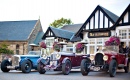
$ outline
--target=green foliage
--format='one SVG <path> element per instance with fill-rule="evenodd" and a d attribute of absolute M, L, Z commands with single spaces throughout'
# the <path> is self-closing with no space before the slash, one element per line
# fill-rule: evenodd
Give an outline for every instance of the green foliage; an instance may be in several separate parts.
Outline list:
<path fill-rule="evenodd" d="M 8 49 L 8 44 L 5 40 L 4 42 L 0 44 L 0 54 L 13 54 L 13 51 Z"/>
<path fill-rule="evenodd" d="M 54 20 L 55 21 L 51 23 L 50 26 L 57 28 L 62 27 L 65 25 L 72 24 L 73 24 L 71 20 L 70 19 L 60 18 L 62 19 Z"/>
<path fill-rule="evenodd" d="M 5 48 L 0 48 L 0 53 L 7 54 L 13 54 L 13 51 Z"/>

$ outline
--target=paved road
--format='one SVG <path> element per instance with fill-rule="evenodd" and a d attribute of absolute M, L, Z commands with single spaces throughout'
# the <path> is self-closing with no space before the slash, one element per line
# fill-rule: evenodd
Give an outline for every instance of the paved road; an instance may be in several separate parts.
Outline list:
<path fill-rule="evenodd" d="M 130 80 L 130 71 L 129 73 L 125 73 L 122 71 L 118 71 L 115 77 L 109 77 L 109 74 L 108 73 L 100 72 L 90 72 L 88 76 L 82 76 L 79 70 L 72 70 L 70 74 L 68 75 L 64 75 L 60 72 L 47 72 L 44 74 L 40 74 L 36 71 L 32 71 L 31 73 L 25 74 L 20 71 L 15 71 L 15 70 L 8 72 L 10 73 L 5 73 L 1 72 L 1 69 L 0 72 L 0 80 Z"/>

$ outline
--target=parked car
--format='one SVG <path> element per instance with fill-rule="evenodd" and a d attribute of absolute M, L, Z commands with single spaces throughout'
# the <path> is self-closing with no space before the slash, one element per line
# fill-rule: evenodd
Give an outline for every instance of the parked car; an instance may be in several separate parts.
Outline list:
<path fill-rule="evenodd" d="M 20 70 L 24 73 L 28 73 L 32 70 L 30 69 L 37 69 L 37 61 L 41 56 L 41 51 L 28 51 L 30 52 L 26 55 L 13 55 L 12 58 L 6 59 L 2 61 L 1 66 L 1 70 L 4 72 L 9 72 L 11 70 Z"/>
<path fill-rule="evenodd" d="M 83 59 L 81 63 L 81 72 L 83 76 L 88 75 L 89 72 L 92 71 L 103 71 L 108 72 L 109 70 L 109 73 L 110 77 L 114 77 L 116 74 L 116 70 L 119 69 L 124 69 L 125 73 L 128 73 L 130 69 L 130 57 L 129 59 L 126 53 L 119 53 L 119 46 L 106 46 L 102 51 L 98 51 L 95 55 L 90 55 L 90 58 Z"/>
<path fill-rule="evenodd" d="M 62 71 L 64 75 L 68 75 L 70 73 L 71 69 L 79 69 L 80 67 L 81 61 L 86 57 L 89 55 L 83 54 L 79 54 L 71 52 L 57 51 L 55 51 L 50 54 L 50 55 L 45 53 L 43 56 L 44 57 L 41 57 L 38 61 L 38 68 L 37 68 L 39 73 L 41 74 L 45 74 L 45 72 L 49 70 L 54 71 Z"/>

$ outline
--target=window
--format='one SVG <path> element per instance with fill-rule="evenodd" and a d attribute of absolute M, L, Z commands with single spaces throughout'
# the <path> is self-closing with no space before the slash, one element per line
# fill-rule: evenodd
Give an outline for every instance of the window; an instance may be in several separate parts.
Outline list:
<path fill-rule="evenodd" d="M 16 54 L 19 54 L 19 45 L 17 43 L 16 48 Z"/>
<path fill-rule="evenodd" d="M 55 39 L 46 39 L 46 45 L 49 47 L 53 46 L 54 40 Z"/>
<path fill-rule="evenodd" d="M 102 51 L 102 46 L 97 46 L 97 51 Z"/>
<path fill-rule="evenodd" d="M 129 48 L 130 46 L 130 41 L 129 43 Z"/>
<path fill-rule="evenodd" d="M 120 38 L 122 39 L 126 39 L 127 34 L 127 30 L 120 30 L 119 33 Z"/>
<path fill-rule="evenodd" d="M 130 28 L 129 30 L 129 40 L 130 38 Z"/>
<path fill-rule="evenodd" d="M 94 46 L 90 46 L 90 54 L 94 54 L 94 48 L 95 50 Z"/>
<path fill-rule="evenodd" d="M 97 44 L 102 44 L 102 39 L 97 39 Z"/>
<path fill-rule="evenodd" d="M 73 44 L 67 44 L 66 49 L 67 47 L 67 52 L 73 52 Z"/>
<path fill-rule="evenodd" d="M 95 44 L 95 39 L 90 39 L 89 42 L 91 44 Z"/>

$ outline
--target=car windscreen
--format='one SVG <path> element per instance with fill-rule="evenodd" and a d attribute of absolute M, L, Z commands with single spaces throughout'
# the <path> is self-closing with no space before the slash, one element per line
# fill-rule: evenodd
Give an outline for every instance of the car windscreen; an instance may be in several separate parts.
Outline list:
<path fill-rule="evenodd" d="M 103 52 L 114 52 L 119 53 L 119 46 L 107 46 L 103 47 Z"/>
<path fill-rule="evenodd" d="M 42 53 L 39 51 L 29 51 L 28 55 L 40 55 Z"/>

